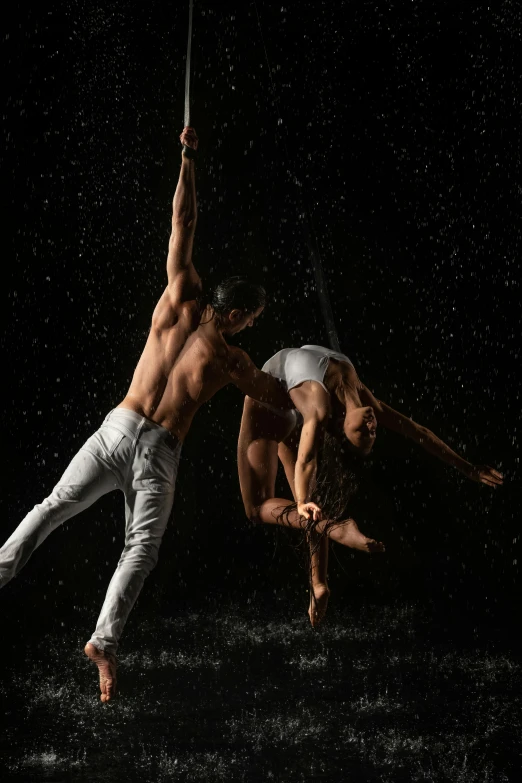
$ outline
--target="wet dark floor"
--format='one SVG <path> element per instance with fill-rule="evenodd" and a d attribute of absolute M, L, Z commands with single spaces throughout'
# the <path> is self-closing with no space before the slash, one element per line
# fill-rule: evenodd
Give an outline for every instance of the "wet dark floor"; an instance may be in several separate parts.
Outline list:
<path fill-rule="evenodd" d="M 520 779 L 521 671 L 516 653 L 504 642 L 496 640 L 459 643 L 431 631 L 425 610 L 411 602 L 385 606 L 369 605 L 332 612 L 321 633 L 314 633 L 288 603 L 274 610 L 259 600 L 245 607 L 226 603 L 215 609 L 191 607 L 167 618 L 136 616 L 128 627 L 121 653 L 119 699 L 112 704 L 101 706 L 95 689 L 94 670 L 81 654 L 86 629 L 68 627 L 61 636 L 43 636 L 39 644 L 25 645 L 5 676 L 1 691 L 8 722 L 1 739 L 3 781 L 152 781 L 343 781 L 493 783 Z"/>

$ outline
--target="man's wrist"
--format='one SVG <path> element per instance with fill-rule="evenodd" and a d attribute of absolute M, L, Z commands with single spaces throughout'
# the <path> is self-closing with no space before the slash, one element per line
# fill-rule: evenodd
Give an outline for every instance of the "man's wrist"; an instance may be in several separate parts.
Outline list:
<path fill-rule="evenodd" d="M 195 160 L 197 157 L 197 151 L 190 147 L 186 145 L 183 145 L 182 152 L 182 157 L 184 157 L 190 160 Z"/>

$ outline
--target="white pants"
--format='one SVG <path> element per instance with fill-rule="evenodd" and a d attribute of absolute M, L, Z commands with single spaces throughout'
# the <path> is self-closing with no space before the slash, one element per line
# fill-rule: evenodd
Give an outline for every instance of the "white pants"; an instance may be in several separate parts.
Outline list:
<path fill-rule="evenodd" d="M 181 444 L 164 428 L 129 410 L 118 408 L 110 412 L 101 427 L 87 441 L 73 459 L 49 497 L 27 514 L 0 551 L 0 587 L 4 585 L 19 572 L 34 551 L 54 529 L 92 504 L 103 495 L 115 489 L 121 489 L 125 496 L 126 519 L 125 544 L 119 563 L 110 583 L 95 631 L 90 641 L 100 649 L 115 653 L 127 618 L 141 590 L 145 579 L 157 562 L 160 544 L 173 505 L 175 484 L 181 449 Z"/>

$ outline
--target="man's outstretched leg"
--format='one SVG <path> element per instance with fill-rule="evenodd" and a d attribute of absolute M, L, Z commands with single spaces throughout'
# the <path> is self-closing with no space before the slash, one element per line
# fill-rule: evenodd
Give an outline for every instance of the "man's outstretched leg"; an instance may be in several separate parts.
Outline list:
<path fill-rule="evenodd" d="M 66 521 L 91 505 L 101 496 L 118 488 L 118 482 L 101 454 L 96 452 L 95 434 L 75 456 L 51 494 L 41 503 L 35 506 L 26 516 L 0 550 L 0 586 L 7 584 L 24 566 L 36 548 L 40 546 L 50 533 Z"/>
<path fill-rule="evenodd" d="M 110 701 L 116 694 L 116 655 L 119 641 L 128 617 L 140 593 L 146 578 L 157 563 L 160 545 L 173 505 L 175 484 L 181 447 L 172 450 L 163 445 L 156 447 L 155 441 L 165 433 L 156 424 L 154 429 L 138 440 L 133 468 L 132 485 L 125 487 L 126 507 L 126 526 L 125 545 L 117 567 L 108 588 L 95 631 L 85 647 L 85 653 L 98 667 L 102 702 Z"/>
<path fill-rule="evenodd" d="M 146 578 L 157 563 L 160 544 L 172 508 L 174 491 L 168 495 L 158 495 L 146 498 L 138 496 L 137 501 L 142 512 L 144 504 L 149 506 L 148 520 L 144 515 L 136 517 L 136 513 L 128 513 L 126 543 L 118 565 L 109 585 L 95 631 L 85 648 L 85 654 L 98 666 L 100 683 L 101 701 L 107 702 L 116 695 L 117 685 L 116 670 L 117 662 L 116 655 L 119 641 L 128 617 L 140 593 Z M 133 532 L 133 524 L 138 530 Z"/>
<path fill-rule="evenodd" d="M 116 695 L 117 689 L 116 667 L 117 663 L 116 653 L 121 635 L 128 617 L 147 577 L 157 563 L 160 543 L 172 506 L 173 496 L 165 499 L 165 520 L 159 535 L 157 528 L 149 537 L 145 531 L 141 541 L 130 538 L 126 540 L 126 544 L 115 572 L 110 582 L 94 634 L 84 648 L 85 654 L 98 666 L 100 683 L 101 701 L 107 702 Z"/>

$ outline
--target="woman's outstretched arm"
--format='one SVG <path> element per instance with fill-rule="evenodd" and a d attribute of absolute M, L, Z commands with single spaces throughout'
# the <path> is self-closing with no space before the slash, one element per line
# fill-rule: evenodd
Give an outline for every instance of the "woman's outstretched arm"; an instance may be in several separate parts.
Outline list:
<path fill-rule="evenodd" d="M 360 389 L 361 399 L 373 407 L 378 424 L 401 434 L 419 444 L 426 451 L 439 459 L 455 468 L 472 480 L 494 487 L 501 485 L 503 481 L 503 475 L 492 467 L 485 465 L 473 465 L 453 450 L 436 435 L 432 431 L 400 413 L 376 398 L 367 388 Z"/>

